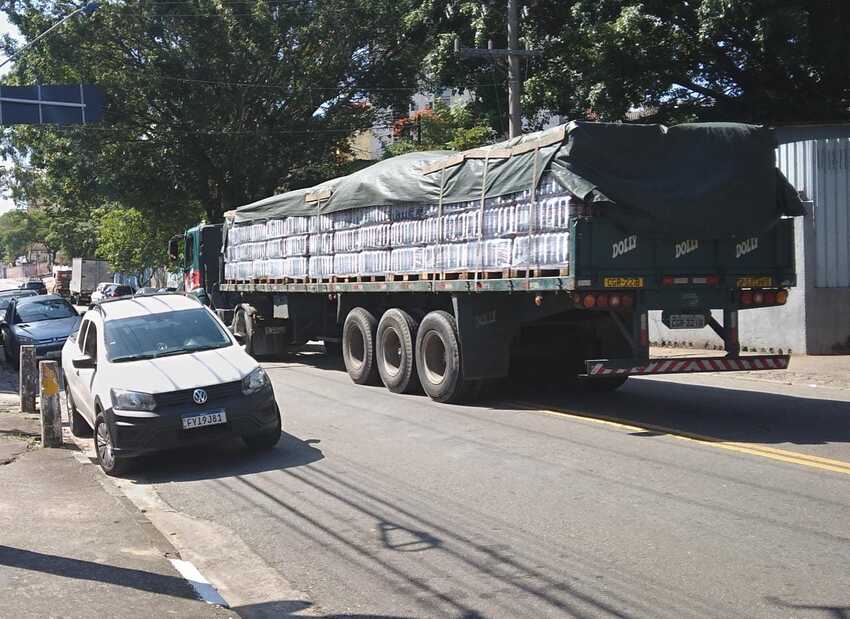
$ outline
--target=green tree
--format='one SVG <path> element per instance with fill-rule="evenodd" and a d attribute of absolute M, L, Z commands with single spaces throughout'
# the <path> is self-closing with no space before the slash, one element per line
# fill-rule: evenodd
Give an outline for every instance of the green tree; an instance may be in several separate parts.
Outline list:
<path fill-rule="evenodd" d="M 417 87 L 417 65 L 423 51 L 415 44 L 421 25 L 404 20 L 417 3 L 412 0 L 262 0 L 234 2 L 223 0 L 189 0 L 178 2 L 140 1 L 104 3 L 91 19 L 73 20 L 19 57 L 12 82 L 88 82 L 100 84 L 107 92 L 107 118 L 99 125 L 57 128 L 15 127 L 6 146 L 21 164 L 44 172 L 45 195 L 62 208 L 89 211 L 110 200 L 152 216 L 201 208 L 209 221 L 218 221 L 224 211 L 284 189 L 316 181 L 313 171 L 329 164 L 344 164 L 352 131 L 370 127 L 376 108 L 404 104 Z M 76 6 L 68 0 L 0 0 L 10 19 L 29 39 Z M 7 53 L 15 46 L 7 40 Z"/>
<path fill-rule="evenodd" d="M 397 121 L 394 127 L 395 141 L 386 148 L 384 158 L 418 150 L 465 150 L 493 142 L 497 134 L 482 118 L 476 118 L 468 108 L 459 106 L 451 108 L 438 101 L 432 109 L 415 112 Z"/>
<path fill-rule="evenodd" d="M 97 257 L 107 260 L 115 271 L 136 276 L 141 283 L 146 270 L 168 266 L 167 244 L 171 236 L 186 229 L 184 225 L 153 221 L 142 212 L 134 208 L 128 208 L 115 205 L 108 205 L 97 211 L 98 221 L 97 228 L 98 242 L 96 252 Z"/>
<path fill-rule="evenodd" d="M 49 252 L 49 258 L 52 262 L 60 245 L 59 239 L 50 230 L 50 219 L 48 214 L 39 210 L 12 210 L 0 215 L 0 250 L 5 261 L 10 263 L 22 256 L 30 257 L 33 245 L 37 243 L 43 246 Z"/>
<path fill-rule="evenodd" d="M 844 0 L 692 0 L 683 3 L 666 0 L 528 0 L 523 3 L 522 31 L 527 47 L 540 50 L 542 55 L 525 63 L 524 115 L 533 119 L 544 110 L 576 119 L 623 120 L 630 109 L 639 108 L 656 121 L 718 120 L 778 123 L 847 120 L 850 116 L 850 80 L 845 69 L 850 59 L 850 5 Z M 457 32 L 465 45 L 483 45 L 491 37 L 499 47 L 505 47 L 505 2 L 484 3 L 477 0 L 429 0 L 410 17 L 432 27 L 434 41 L 427 60 L 434 81 L 459 87 L 482 80 L 485 73 L 493 70 L 489 62 L 460 59 L 451 50 Z M 505 108 L 499 100 L 499 110 L 504 118 Z"/>

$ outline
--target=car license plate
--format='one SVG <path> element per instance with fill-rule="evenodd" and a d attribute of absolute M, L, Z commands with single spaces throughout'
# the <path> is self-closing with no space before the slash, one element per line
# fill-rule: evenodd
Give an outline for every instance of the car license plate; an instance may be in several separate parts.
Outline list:
<path fill-rule="evenodd" d="M 201 414 L 187 415 L 182 418 L 183 429 L 187 430 L 212 425 L 223 424 L 227 422 L 226 413 L 222 409 Z"/>
<path fill-rule="evenodd" d="M 704 315 L 686 314 L 681 314 L 677 315 L 669 315 L 669 329 L 701 329 L 705 327 L 706 321 Z"/>

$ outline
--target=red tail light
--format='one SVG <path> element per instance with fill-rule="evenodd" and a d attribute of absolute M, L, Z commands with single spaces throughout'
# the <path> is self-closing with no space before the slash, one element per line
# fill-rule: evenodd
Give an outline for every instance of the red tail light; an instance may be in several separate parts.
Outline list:
<path fill-rule="evenodd" d="M 675 279 L 671 276 L 664 276 L 662 280 L 662 284 L 665 286 L 669 286 L 673 285 Z"/>
<path fill-rule="evenodd" d="M 753 301 L 753 296 L 751 292 L 745 291 L 740 294 L 741 304 L 747 306 L 752 305 Z"/>
<path fill-rule="evenodd" d="M 623 294 L 621 300 L 622 307 L 626 308 L 630 308 L 633 306 L 634 302 L 633 296 L 629 294 Z"/>
<path fill-rule="evenodd" d="M 776 294 L 773 292 L 766 292 L 764 295 L 764 300 L 765 304 L 770 305 L 774 305 L 776 302 Z"/>
<path fill-rule="evenodd" d="M 706 277 L 706 284 L 710 286 L 718 286 L 720 283 L 720 277 L 716 275 L 710 275 Z"/>
<path fill-rule="evenodd" d="M 609 304 L 610 302 L 610 307 L 614 309 L 619 308 L 621 304 L 621 299 L 620 295 L 614 294 L 610 296 Z"/>
<path fill-rule="evenodd" d="M 609 305 L 609 299 L 607 295 L 603 294 L 599 294 L 596 298 L 596 306 L 599 308 L 607 308 Z"/>
<path fill-rule="evenodd" d="M 595 295 L 591 294 L 584 295 L 583 303 L 584 307 L 588 309 L 595 307 L 596 303 Z"/>
<path fill-rule="evenodd" d="M 753 293 L 753 303 L 757 305 L 762 305 L 764 302 L 764 295 L 761 291 Z"/>
<path fill-rule="evenodd" d="M 776 293 L 776 303 L 783 306 L 786 302 L 788 297 L 788 292 L 785 290 L 781 290 Z"/>

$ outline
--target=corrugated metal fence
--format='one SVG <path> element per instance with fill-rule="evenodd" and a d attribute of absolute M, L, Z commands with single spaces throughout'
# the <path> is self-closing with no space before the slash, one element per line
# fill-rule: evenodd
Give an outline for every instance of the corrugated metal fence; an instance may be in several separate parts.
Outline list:
<path fill-rule="evenodd" d="M 850 287 L 850 139 L 842 137 L 802 141 L 779 145 L 776 152 L 777 164 L 792 184 L 814 202 L 816 248 L 815 263 L 816 269 L 815 286 L 820 287 Z"/>

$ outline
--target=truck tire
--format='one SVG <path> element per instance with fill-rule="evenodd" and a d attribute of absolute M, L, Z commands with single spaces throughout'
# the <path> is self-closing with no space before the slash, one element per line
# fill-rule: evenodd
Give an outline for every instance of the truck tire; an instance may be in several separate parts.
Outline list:
<path fill-rule="evenodd" d="M 415 346 L 417 323 L 408 313 L 400 309 L 393 308 L 384 313 L 378 325 L 376 339 L 376 353 L 378 370 L 382 381 L 389 391 L 396 393 L 412 393 L 418 391 L 420 387 L 418 375 L 416 369 Z"/>
<path fill-rule="evenodd" d="M 422 388 L 432 400 L 445 403 L 456 403 L 467 399 L 475 393 L 476 381 L 464 381 L 457 328 L 455 317 L 444 311 L 431 311 L 422 321 L 417 332 L 415 353 L 417 370 Z"/>
<path fill-rule="evenodd" d="M 371 313 L 364 308 L 356 307 L 348 314 L 344 322 L 342 338 L 342 351 L 344 364 L 351 379 L 357 384 L 378 384 L 378 372 L 375 351 L 375 341 L 377 321 Z"/>

